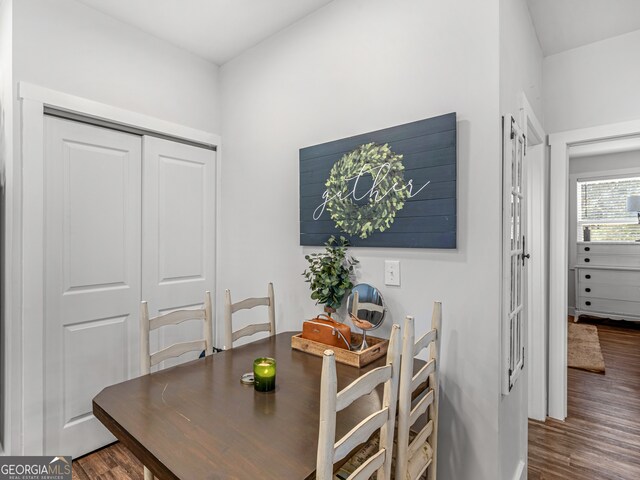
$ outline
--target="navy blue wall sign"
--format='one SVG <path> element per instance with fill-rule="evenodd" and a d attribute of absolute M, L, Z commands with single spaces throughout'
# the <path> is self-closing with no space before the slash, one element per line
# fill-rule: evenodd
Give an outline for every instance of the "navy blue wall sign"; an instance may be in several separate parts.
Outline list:
<path fill-rule="evenodd" d="M 372 247 L 456 248 L 456 233 L 457 221 L 456 198 L 457 192 L 456 113 L 436 117 L 301 149 L 299 155 L 300 181 L 300 245 L 322 246 L 331 235 L 347 237 L 352 246 Z"/>

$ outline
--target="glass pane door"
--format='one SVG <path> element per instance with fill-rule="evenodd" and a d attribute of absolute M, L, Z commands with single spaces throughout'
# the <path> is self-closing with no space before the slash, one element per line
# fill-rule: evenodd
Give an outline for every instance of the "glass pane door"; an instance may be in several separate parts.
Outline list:
<path fill-rule="evenodd" d="M 503 158 L 503 322 L 502 330 L 503 365 L 503 393 L 508 394 L 520 375 L 524 365 L 524 316 L 523 299 L 525 240 L 524 232 L 525 218 L 525 201 L 523 185 L 523 163 L 525 152 L 525 136 L 511 115 L 503 118 L 504 141 Z"/>

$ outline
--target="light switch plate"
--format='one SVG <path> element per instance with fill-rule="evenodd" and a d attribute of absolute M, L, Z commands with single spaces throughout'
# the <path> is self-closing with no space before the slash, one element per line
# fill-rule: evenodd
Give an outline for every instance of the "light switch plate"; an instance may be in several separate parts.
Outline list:
<path fill-rule="evenodd" d="M 400 286 L 400 262 L 392 260 L 385 260 L 385 285 L 394 286 Z"/>

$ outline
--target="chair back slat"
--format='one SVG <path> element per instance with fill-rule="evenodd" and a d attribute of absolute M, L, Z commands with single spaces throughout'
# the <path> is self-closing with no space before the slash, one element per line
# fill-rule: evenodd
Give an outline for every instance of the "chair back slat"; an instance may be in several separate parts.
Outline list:
<path fill-rule="evenodd" d="M 153 317 L 149 316 L 148 305 L 146 301 L 141 302 L 140 311 L 140 324 L 141 328 L 140 343 L 141 375 L 149 374 L 151 367 L 165 360 L 179 356 L 190 351 L 204 350 L 206 356 L 211 355 L 213 350 L 212 305 L 210 292 L 206 290 L 203 307 L 194 309 L 181 309 Z M 153 354 L 150 353 L 150 341 L 149 337 L 150 331 L 166 326 L 180 324 L 189 320 L 203 320 L 203 338 L 195 341 L 178 343 L 167 347 Z"/>
<path fill-rule="evenodd" d="M 225 305 L 224 312 L 225 332 L 223 349 L 225 350 L 233 348 L 233 343 L 239 339 L 244 337 L 253 335 L 260 332 L 269 332 L 270 337 L 276 334 L 275 322 L 275 300 L 273 284 L 269 282 L 268 287 L 268 295 L 265 297 L 253 297 L 245 299 L 235 303 L 232 302 L 230 290 L 225 290 Z M 241 310 L 250 309 L 265 306 L 268 308 L 268 323 L 252 324 L 239 329 L 233 332 L 233 314 Z"/>
<path fill-rule="evenodd" d="M 408 316 L 405 321 L 403 340 L 403 350 L 400 380 L 398 410 L 398 433 L 395 478 L 406 480 L 418 479 L 427 470 L 427 480 L 436 480 L 437 429 L 438 421 L 438 361 L 442 312 L 441 302 L 435 302 L 432 315 L 431 329 L 416 342 L 415 335 L 414 317 Z M 414 359 L 424 348 L 429 348 L 429 359 L 426 365 L 421 368 L 416 375 L 413 375 Z M 422 415 L 426 415 L 426 424 L 410 444 L 409 439 L 410 428 Z M 412 404 L 412 395 L 421 386 L 426 384 L 426 388 Z"/>
<path fill-rule="evenodd" d="M 197 340 L 193 341 L 176 343 L 157 352 L 151 355 L 150 360 L 151 367 L 159 363 L 168 359 L 177 357 L 185 353 L 193 351 L 202 351 L 206 349 L 206 342 L 203 340 Z"/>
<path fill-rule="evenodd" d="M 392 368 L 389 364 L 375 369 L 360 377 L 350 384 L 337 394 L 336 410 L 340 411 L 347 407 L 357 399 L 372 392 L 378 385 L 387 381 L 391 378 Z"/>
<path fill-rule="evenodd" d="M 409 424 L 411 427 L 422 414 L 426 413 L 428 406 L 433 402 L 434 398 L 434 392 L 430 389 L 420 400 L 412 410 L 411 409 L 409 420 Z"/>
<path fill-rule="evenodd" d="M 428 438 L 433 432 L 433 422 L 434 421 L 430 420 L 419 433 L 415 437 L 411 442 L 408 449 L 408 455 L 410 459 L 417 451 L 421 449 L 425 442 L 427 442 Z"/>
<path fill-rule="evenodd" d="M 328 350 L 324 351 L 321 385 L 321 398 L 317 461 L 316 480 L 333 480 L 333 464 L 343 459 L 357 446 L 364 443 L 378 430 L 380 433 L 379 450 L 349 476 L 350 480 L 363 479 L 368 478 L 377 471 L 379 480 L 389 480 L 391 476 L 391 465 L 399 376 L 400 350 L 400 327 L 393 324 L 389 344 L 385 367 L 380 367 L 369 372 L 338 393 L 334 351 Z M 382 408 L 369 415 L 337 442 L 335 438 L 336 424 L 336 415 L 339 410 L 346 407 L 358 398 L 371 393 L 380 384 L 384 384 Z"/>
<path fill-rule="evenodd" d="M 267 332 L 271 332 L 271 327 L 269 323 L 264 323 L 262 324 L 254 324 L 248 325 L 242 328 L 237 331 L 232 333 L 232 340 L 234 341 L 245 336 L 249 336 L 263 331 Z"/>
<path fill-rule="evenodd" d="M 421 385 L 427 381 L 429 377 L 435 370 L 435 360 L 431 360 L 424 365 L 413 377 L 411 383 L 411 392 L 413 392 Z"/>
<path fill-rule="evenodd" d="M 262 297 L 260 298 L 248 298 L 236 303 L 232 304 L 231 311 L 232 309 L 232 313 L 242 310 L 247 309 L 251 309 L 258 306 L 269 306 L 270 302 L 268 297 Z"/>
<path fill-rule="evenodd" d="M 149 320 L 149 330 L 152 331 L 161 327 L 171 325 L 175 325 L 191 320 L 199 319 L 204 320 L 206 314 L 204 309 L 200 309 L 196 310 L 179 310 L 155 317 Z"/>
<path fill-rule="evenodd" d="M 386 422 L 389 416 L 388 408 L 384 408 L 373 413 L 363 420 L 339 440 L 334 447 L 333 463 L 338 462 L 344 458 L 359 445 L 364 443 L 371 437 L 373 433 L 380 429 Z"/>
<path fill-rule="evenodd" d="M 432 342 L 436 341 L 437 337 L 437 330 L 432 329 L 421 337 L 415 344 L 413 350 L 413 357 L 417 356 L 423 349 L 429 347 Z"/>
<path fill-rule="evenodd" d="M 385 461 L 386 455 L 386 450 L 380 449 L 355 470 L 352 474 L 347 477 L 347 480 L 367 480 L 378 470 L 383 466 Z"/>

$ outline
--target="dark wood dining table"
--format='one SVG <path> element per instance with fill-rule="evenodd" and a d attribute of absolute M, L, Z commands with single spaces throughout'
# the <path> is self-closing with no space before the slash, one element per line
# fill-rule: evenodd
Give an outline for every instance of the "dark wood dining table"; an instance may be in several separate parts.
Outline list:
<path fill-rule="evenodd" d="M 321 358 L 291 348 L 291 336 L 299 332 L 286 332 L 105 388 L 93 399 L 93 413 L 158 479 L 204 480 L 209 479 L 306 479 L 315 477 L 320 402 Z M 277 363 L 276 388 L 273 392 L 261 393 L 240 382 L 242 374 L 252 371 L 253 359 L 264 356 L 275 358 Z M 338 414 L 336 435 L 338 439 L 369 414 L 381 407 L 381 388 L 357 401 Z M 383 358 L 362 369 L 341 364 L 337 365 L 338 389 L 343 388 L 364 373 L 385 363 Z"/>

